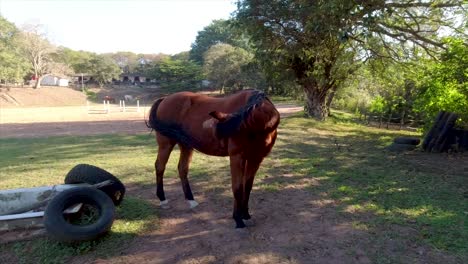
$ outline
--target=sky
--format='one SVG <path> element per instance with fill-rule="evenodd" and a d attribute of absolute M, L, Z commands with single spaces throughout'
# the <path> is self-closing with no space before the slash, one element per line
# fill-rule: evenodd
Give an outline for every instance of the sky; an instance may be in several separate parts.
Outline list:
<path fill-rule="evenodd" d="M 173 54 L 190 50 L 190 46 L 194 42 L 198 32 L 215 19 L 227 19 L 236 8 L 234 0 L 0 0 L 0 15 L 20 27 L 26 24 L 38 24 L 43 25 L 49 39 L 53 44 L 70 48 L 76 50 L 83 50 L 101 53 L 121 51 L 131 51 L 137 53 L 158 53 Z"/>

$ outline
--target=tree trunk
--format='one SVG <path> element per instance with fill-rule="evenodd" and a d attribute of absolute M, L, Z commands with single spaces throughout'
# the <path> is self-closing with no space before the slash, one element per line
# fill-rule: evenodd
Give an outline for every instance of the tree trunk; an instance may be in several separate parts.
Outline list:
<path fill-rule="evenodd" d="M 379 120 L 379 127 L 377 128 L 381 128 L 382 124 L 383 117 L 383 113 L 384 112 L 380 113 Z"/>
<path fill-rule="evenodd" d="M 36 82 L 34 88 L 37 89 L 41 87 L 41 82 L 43 78 L 43 76 L 39 76 L 36 78 Z"/>
<path fill-rule="evenodd" d="M 402 110 L 400 117 L 400 130 L 402 129 L 405 123 L 406 107 L 403 107 Z"/>
<path fill-rule="evenodd" d="M 324 120 L 328 117 L 329 113 L 326 100 L 326 92 L 320 91 L 317 86 L 311 85 L 305 85 L 304 87 L 305 91 L 306 99 L 305 111 L 308 116 L 313 117 L 319 120 Z"/>
<path fill-rule="evenodd" d="M 333 86 L 331 89 L 331 90 L 327 97 L 326 101 L 326 105 L 328 114 L 330 114 L 331 113 L 330 108 L 334 97 L 336 93 L 337 87 L 338 86 Z"/>
<path fill-rule="evenodd" d="M 386 129 L 389 129 L 389 123 L 390 123 L 392 118 L 393 110 L 390 110 L 390 112 L 388 116 L 386 125 Z"/>

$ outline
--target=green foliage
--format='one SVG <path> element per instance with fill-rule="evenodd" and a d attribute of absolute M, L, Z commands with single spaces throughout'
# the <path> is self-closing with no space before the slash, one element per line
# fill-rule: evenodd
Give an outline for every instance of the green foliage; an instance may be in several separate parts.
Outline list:
<path fill-rule="evenodd" d="M 96 55 L 91 52 L 81 51 L 77 51 L 64 47 L 59 47 L 57 51 L 53 56 L 54 61 L 62 63 L 67 65 L 72 68 L 75 73 L 88 73 L 89 61 Z"/>
<path fill-rule="evenodd" d="M 164 58 L 158 61 L 152 62 L 145 66 L 145 74 L 152 79 L 156 79 L 159 83 L 160 87 L 164 89 L 168 89 L 173 91 L 184 90 L 195 90 L 200 88 L 202 77 L 202 67 L 192 61 L 177 59 L 173 59 L 169 57 L 168 58 Z"/>
<path fill-rule="evenodd" d="M 19 31 L 14 24 L 9 22 L 4 18 L 0 16 L 0 84 L 2 81 L 6 83 L 11 82 L 22 82 L 29 69 L 27 62 L 25 58 L 20 51 L 19 46 L 19 41 L 18 37 Z"/>
<path fill-rule="evenodd" d="M 139 66 L 139 59 L 142 57 L 132 52 L 117 52 L 115 53 L 102 54 L 104 55 L 102 56 L 112 59 L 120 68 L 123 73 L 132 73 L 136 71 Z"/>
<path fill-rule="evenodd" d="M 385 116 L 389 122 L 391 119 L 398 120 L 402 124 L 406 123 L 410 120 L 414 123 L 419 123 L 419 117 L 413 108 L 414 102 L 417 96 L 416 78 L 417 70 L 420 66 L 416 62 L 398 63 L 388 60 L 373 60 L 365 64 L 344 82 L 337 96 L 334 106 L 351 111 L 362 113 L 367 113 L 371 112 L 381 117 Z"/>
<path fill-rule="evenodd" d="M 91 52 L 81 51 L 75 51 L 61 46 L 53 56 L 53 60 L 69 66 L 76 73 L 82 73 L 91 75 L 99 84 L 102 87 L 104 84 L 109 83 L 114 79 L 118 79 L 121 72 L 121 68 L 119 68 L 118 64 L 108 55 L 99 55 Z M 87 94 L 92 98 L 95 96 L 92 94 Z"/>
<path fill-rule="evenodd" d="M 370 105 L 369 110 L 374 113 L 383 114 L 386 106 L 386 103 L 383 97 L 379 96 L 376 96 L 372 101 Z"/>
<path fill-rule="evenodd" d="M 428 124 L 430 124 L 439 111 L 446 111 L 458 113 L 460 116 L 460 124 L 468 127 L 468 48 L 467 43 L 460 39 L 449 38 L 447 42 L 448 47 L 447 51 L 442 54 L 440 62 L 428 62 L 427 68 L 422 73 L 420 85 L 420 93 L 415 106 L 417 111 L 421 112 L 425 118 Z"/>
<path fill-rule="evenodd" d="M 92 75 L 94 79 L 98 82 L 101 87 L 105 84 L 110 82 L 114 79 L 118 79 L 121 72 L 121 70 L 115 62 L 111 59 L 105 56 L 101 55 L 93 55 L 89 60 L 82 65 L 84 71 Z"/>
<path fill-rule="evenodd" d="M 28 62 L 37 80 L 35 84 L 35 89 L 40 87 L 42 78 L 48 74 L 56 73 L 56 69 L 61 69 L 58 64 L 53 61 L 53 55 L 56 51 L 56 47 L 49 42 L 42 27 L 38 25 L 25 25 L 19 36 L 19 45 L 21 52 Z"/>
<path fill-rule="evenodd" d="M 423 51 L 433 54 L 439 51 L 442 45 L 438 36 L 438 26 L 456 27 L 460 25 L 460 33 L 467 17 L 460 15 L 461 23 L 443 19 L 445 14 L 458 11 L 463 12 L 462 1 L 441 1 L 432 5 L 418 0 L 402 1 L 351 1 L 341 0 L 319 1 L 287 0 L 238 0 L 238 9 L 236 15 L 236 22 L 239 28 L 245 29 L 256 49 L 256 57 L 271 75 L 286 75 L 286 79 L 292 78 L 302 87 L 306 94 L 308 114 L 323 120 L 328 114 L 327 103 L 331 102 L 338 87 L 365 59 L 382 58 L 392 58 L 396 60 L 405 60 L 420 50 L 414 47 L 422 47 Z M 404 45 L 409 41 L 413 45 Z M 394 47 L 402 47 L 401 51 Z"/>
<path fill-rule="evenodd" d="M 209 81 L 211 81 L 213 86 L 229 93 L 232 92 L 237 91 L 249 86 L 256 88 L 257 84 L 261 81 L 263 76 L 259 73 L 259 69 L 255 67 L 252 54 L 242 48 L 234 47 L 228 44 L 218 44 L 211 46 L 204 56 L 204 71 Z"/>
<path fill-rule="evenodd" d="M 373 97 L 375 96 L 376 92 L 377 85 L 374 81 L 374 79 L 367 66 L 363 66 L 352 75 L 347 78 L 341 85 L 337 92 L 333 101 L 332 106 L 337 109 L 346 110 L 350 112 L 365 113 L 368 109 Z"/>
<path fill-rule="evenodd" d="M 92 100 L 92 101 L 97 100 L 97 93 L 92 91 L 85 88 L 84 89 L 83 91 L 87 97 L 87 99 Z"/>
<path fill-rule="evenodd" d="M 207 50 L 212 46 L 216 44 L 223 43 L 245 48 L 246 44 L 246 40 L 242 39 L 242 34 L 236 29 L 231 26 L 231 21 L 227 20 L 214 20 L 210 25 L 206 26 L 203 30 L 198 32 L 197 36 L 194 43 L 192 44 L 189 56 L 190 59 L 201 65 L 204 61 L 204 55 Z"/>

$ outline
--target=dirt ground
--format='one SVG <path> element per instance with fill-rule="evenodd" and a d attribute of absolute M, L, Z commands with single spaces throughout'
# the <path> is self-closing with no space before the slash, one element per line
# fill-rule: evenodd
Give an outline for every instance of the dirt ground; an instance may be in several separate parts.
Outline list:
<path fill-rule="evenodd" d="M 233 220 L 228 216 L 232 209 L 232 201 L 229 188 L 224 191 L 207 190 L 207 183 L 194 184 L 195 196 L 200 205 L 194 209 L 189 209 L 184 199 L 178 180 L 169 178 L 165 186 L 172 208 L 160 211 L 161 222 L 158 231 L 139 238 L 118 256 L 110 259 L 94 260 L 98 263 L 371 263 L 363 252 L 358 252 L 350 259 L 347 250 L 360 235 L 350 227 L 350 223 L 345 223 L 336 218 L 333 208 L 326 209 L 328 201 L 322 200 L 305 190 L 292 186 L 281 192 L 263 192 L 253 189 L 250 206 L 255 225 L 244 229 L 235 229 Z M 139 190 L 139 195 L 148 199 L 154 199 L 154 189 Z M 73 263 L 84 263 L 88 260 L 77 258 Z"/>
<path fill-rule="evenodd" d="M 39 89 L 25 88 L 0 88 L 0 108 L 19 107 L 28 107 L 51 106 L 85 105 L 86 101 L 86 95 L 79 91 L 70 88 L 62 87 L 48 87 L 46 86 Z"/>
<path fill-rule="evenodd" d="M 148 114 L 149 106 L 141 105 L 139 113 L 134 109 L 129 109 L 123 113 L 117 105 L 111 105 L 109 113 L 105 113 L 103 105 L 92 105 L 89 112 L 86 106 L 22 108 L 0 108 L 0 138 L 19 138 L 42 137 L 55 136 L 78 135 L 112 134 L 116 133 L 125 134 L 134 134 L 148 132 L 149 130 L 146 126 L 144 121 Z M 283 104 L 278 107 L 283 116 L 302 110 L 301 107 Z"/>

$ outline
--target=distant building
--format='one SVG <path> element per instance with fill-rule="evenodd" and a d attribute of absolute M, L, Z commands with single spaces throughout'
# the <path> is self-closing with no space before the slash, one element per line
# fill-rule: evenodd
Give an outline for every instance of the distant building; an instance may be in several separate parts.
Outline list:
<path fill-rule="evenodd" d="M 47 75 L 43 77 L 41 81 L 41 85 L 50 86 L 55 86 L 68 87 L 69 85 L 70 79 L 67 77 L 55 75 Z"/>
<path fill-rule="evenodd" d="M 119 79 L 118 81 L 122 83 L 153 83 L 157 81 L 153 79 L 151 79 L 141 74 L 135 73 L 130 73 L 126 74 L 121 74 Z"/>

